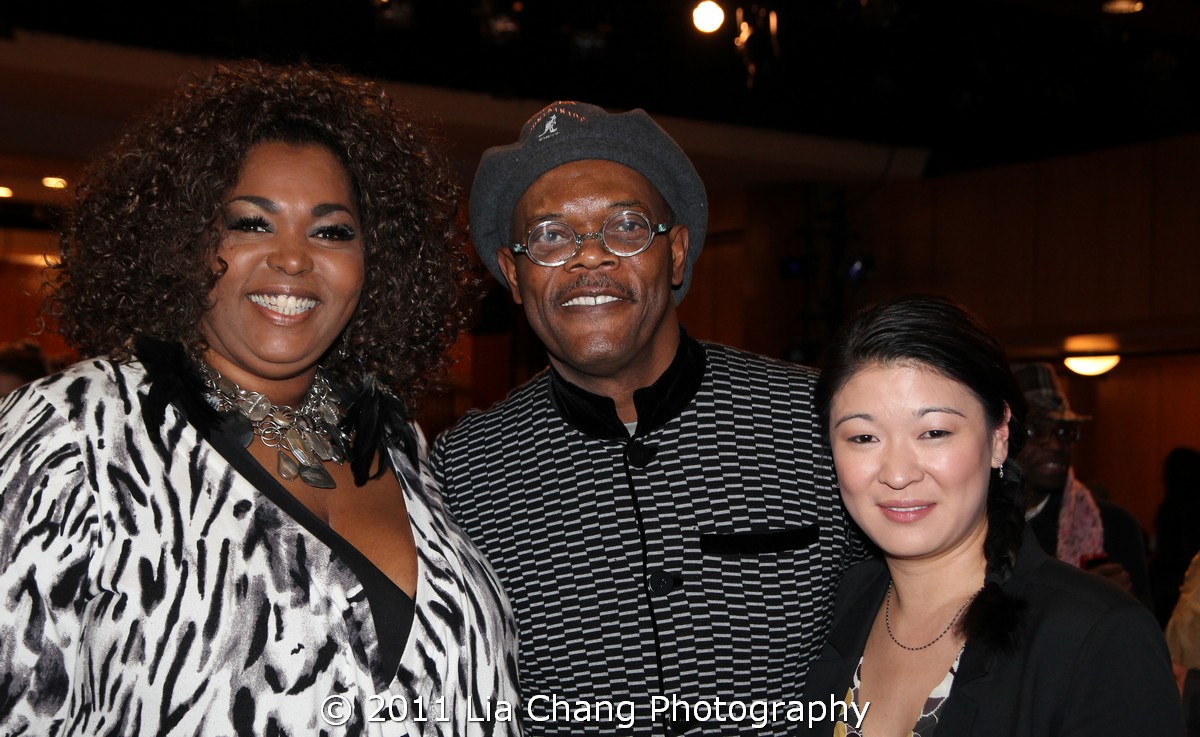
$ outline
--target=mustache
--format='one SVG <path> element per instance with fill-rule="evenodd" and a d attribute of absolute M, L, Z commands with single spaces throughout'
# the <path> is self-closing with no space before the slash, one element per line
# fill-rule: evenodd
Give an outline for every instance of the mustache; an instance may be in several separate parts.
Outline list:
<path fill-rule="evenodd" d="M 614 280 L 609 276 L 602 274 L 592 274 L 584 273 L 571 283 L 557 290 L 554 296 L 554 301 L 560 305 L 565 299 L 565 295 L 577 289 L 586 288 L 598 288 L 613 291 L 623 298 L 632 301 L 636 301 L 635 294 L 630 288 Z"/>

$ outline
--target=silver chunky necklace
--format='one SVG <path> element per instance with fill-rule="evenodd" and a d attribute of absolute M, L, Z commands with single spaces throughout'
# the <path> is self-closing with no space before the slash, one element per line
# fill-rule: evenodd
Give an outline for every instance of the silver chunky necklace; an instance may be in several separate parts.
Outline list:
<path fill-rule="evenodd" d="M 330 384 L 323 371 L 318 368 L 313 381 L 299 408 L 275 405 L 263 394 L 242 388 L 202 361 L 197 361 L 208 391 L 206 399 L 226 421 L 234 434 L 247 448 L 257 436 L 266 447 L 277 448 L 277 473 L 286 480 L 300 479 L 310 486 L 323 489 L 335 489 L 336 483 L 323 465 L 324 460 L 341 464 L 347 459 L 350 439 L 340 428 L 346 413 L 342 399 Z"/>
<path fill-rule="evenodd" d="M 929 648 L 945 636 L 959 619 L 969 605 L 978 596 L 979 590 L 965 601 L 945 628 L 934 639 L 922 646 L 914 647 L 903 644 L 894 636 L 890 622 L 890 605 L 893 583 L 889 582 L 885 603 L 885 624 L 888 635 L 897 646 L 909 651 L 919 651 Z"/>

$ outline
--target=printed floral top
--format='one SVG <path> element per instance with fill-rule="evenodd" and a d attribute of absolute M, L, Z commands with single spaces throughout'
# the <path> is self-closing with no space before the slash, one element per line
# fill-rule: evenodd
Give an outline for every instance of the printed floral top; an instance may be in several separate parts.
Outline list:
<path fill-rule="evenodd" d="M 960 650 L 942 681 L 934 687 L 927 699 L 914 727 L 907 737 L 932 737 L 938 724 L 940 711 L 950 692 L 962 655 L 963 649 Z M 858 725 L 839 721 L 834 725 L 834 737 L 863 737 Z M 845 700 L 847 704 L 857 703 L 859 696 L 862 657 L 855 671 L 852 686 L 848 691 Z M 848 713 L 855 713 L 852 709 Z"/>

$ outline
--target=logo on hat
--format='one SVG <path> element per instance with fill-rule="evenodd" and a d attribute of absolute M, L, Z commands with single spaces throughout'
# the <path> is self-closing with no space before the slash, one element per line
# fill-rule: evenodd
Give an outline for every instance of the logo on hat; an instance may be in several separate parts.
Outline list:
<path fill-rule="evenodd" d="M 543 141 L 550 137 L 557 135 L 558 131 L 557 124 L 557 114 L 552 114 L 546 121 L 542 130 L 537 136 L 537 141 Z"/>

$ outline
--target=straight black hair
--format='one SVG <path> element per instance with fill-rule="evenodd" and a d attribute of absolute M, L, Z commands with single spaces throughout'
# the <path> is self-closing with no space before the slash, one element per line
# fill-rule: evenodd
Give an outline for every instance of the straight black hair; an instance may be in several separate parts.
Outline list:
<path fill-rule="evenodd" d="M 1001 468 L 991 471 L 987 503 L 988 528 L 984 546 L 987 568 L 985 584 L 958 626 L 967 638 L 1004 652 L 1015 647 L 1024 602 L 1000 588 L 1011 575 L 1021 543 L 1024 525 L 1021 472 L 1015 461 L 1026 439 L 1024 423 L 1026 408 L 1024 397 L 1011 372 L 1003 347 L 978 319 L 964 307 L 948 299 L 929 295 L 909 295 L 871 306 L 858 313 L 841 332 L 830 348 L 816 389 L 815 400 L 824 437 L 829 444 L 830 407 L 834 397 L 856 373 L 873 366 L 913 365 L 931 370 L 962 385 L 980 401 L 990 428 L 1004 423 L 1006 407 L 1009 411 L 1008 455 Z"/>

